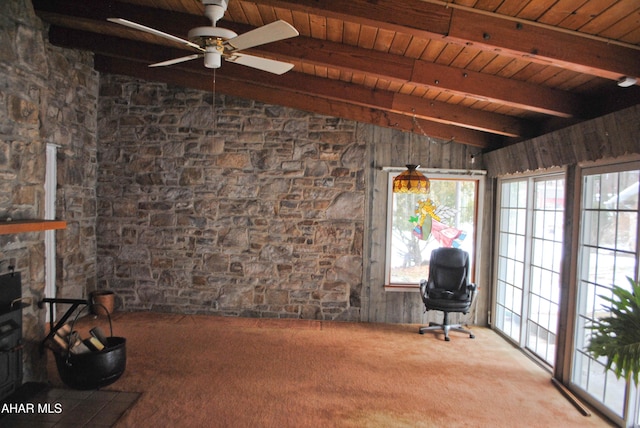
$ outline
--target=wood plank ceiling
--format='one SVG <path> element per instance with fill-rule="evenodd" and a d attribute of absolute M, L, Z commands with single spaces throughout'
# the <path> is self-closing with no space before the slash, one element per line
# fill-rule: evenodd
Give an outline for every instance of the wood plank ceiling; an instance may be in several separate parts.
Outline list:
<path fill-rule="evenodd" d="M 251 49 L 248 53 L 293 63 L 293 70 L 280 76 L 229 63 L 216 70 L 215 91 L 323 114 L 429 135 L 490 150 L 640 103 L 639 84 L 624 88 L 616 83 L 624 77 L 640 79 L 640 0 L 358 0 L 342 1 L 320 0 L 229 0 L 228 10 L 218 25 L 241 34 L 281 18 L 299 30 L 300 36 Z M 148 64 L 191 54 L 166 39 L 108 22 L 109 17 L 125 18 L 186 39 L 189 28 L 210 24 L 200 0 L 32 0 L 37 14 L 50 25 L 49 39 L 56 46 L 94 51 L 96 68 L 99 72 L 121 74 L 206 90 L 213 89 L 213 72 L 197 60 L 166 67 L 148 68 Z"/>

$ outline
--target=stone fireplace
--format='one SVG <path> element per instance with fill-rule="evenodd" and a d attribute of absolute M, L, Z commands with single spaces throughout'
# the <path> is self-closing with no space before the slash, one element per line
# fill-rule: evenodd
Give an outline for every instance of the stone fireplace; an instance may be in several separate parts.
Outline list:
<path fill-rule="evenodd" d="M 49 143 L 58 145 L 57 203 L 54 217 L 68 221 L 68 229 L 56 232 L 57 295 L 61 297 L 84 297 L 87 290 L 95 289 L 96 265 L 95 225 L 96 219 L 96 204 L 95 200 L 98 74 L 93 68 L 92 54 L 53 47 L 47 42 L 47 30 L 34 13 L 30 0 L 0 1 L 0 34 L 5 42 L 0 57 L 0 219 L 44 219 L 44 194 L 46 147 Z M 47 380 L 46 361 L 38 348 L 45 332 L 45 310 L 38 308 L 37 302 L 44 297 L 45 279 L 44 232 L 32 231 L 0 235 L 0 272 L 7 272 L 10 265 L 22 276 L 21 294 L 32 302 L 22 310 L 23 349 L 23 382 Z"/>
<path fill-rule="evenodd" d="M 22 357 L 22 311 L 23 305 L 21 275 L 18 271 L 0 275 L 0 401 L 12 393 L 21 385 L 23 372 Z"/>

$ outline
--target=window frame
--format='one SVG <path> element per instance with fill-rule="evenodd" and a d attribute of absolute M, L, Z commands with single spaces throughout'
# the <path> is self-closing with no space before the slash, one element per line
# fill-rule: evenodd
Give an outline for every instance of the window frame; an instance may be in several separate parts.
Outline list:
<path fill-rule="evenodd" d="M 471 263 L 471 281 L 475 282 L 478 277 L 481 264 L 481 247 L 482 237 L 481 230 L 484 223 L 484 207 L 486 171 L 482 170 L 429 169 L 420 168 L 416 169 L 431 179 L 458 181 L 476 181 L 474 238 L 473 253 Z M 407 168 L 387 167 L 382 170 L 388 172 L 385 243 L 384 291 L 419 292 L 419 283 L 391 283 L 391 266 L 392 242 L 391 238 L 393 223 L 393 179 Z"/>

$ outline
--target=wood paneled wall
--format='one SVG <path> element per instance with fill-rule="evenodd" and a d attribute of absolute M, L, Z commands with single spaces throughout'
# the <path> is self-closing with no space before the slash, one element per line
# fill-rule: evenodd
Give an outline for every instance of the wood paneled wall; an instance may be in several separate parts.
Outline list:
<path fill-rule="evenodd" d="M 425 168 L 470 169 L 486 169 L 488 178 L 485 182 L 484 203 L 484 220 L 480 229 L 481 245 L 479 253 L 482 258 L 477 282 L 481 290 L 473 312 L 465 320 L 482 325 L 488 324 L 492 287 L 491 281 L 492 257 L 494 201 L 496 177 L 564 166 L 574 173 L 580 164 L 606 159 L 610 162 L 619 159 L 637 158 L 640 153 L 640 104 L 630 108 L 498 150 L 483 154 L 473 147 L 379 127 L 367 126 L 364 130 L 369 152 L 368 189 L 365 211 L 366 222 L 364 277 L 362 304 L 362 320 L 372 322 L 405 323 L 424 323 L 442 318 L 440 313 L 423 313 L 423 305 L 417 292 L 384 291 L 386 221 L 388 173 L 382 167 L 400 167 L 409 162 L 419 163 Z M 573 176 L 567 179 L 575 180 Z"/>
<path fill-rule="evenodd" d="M 640 104 L 630 108 L 557 131 L 523 142 L 484 154 L 484 160 L 489 176 L 497 177 L 509 174 L 540 170 L 555 167 L 563 167 L 580 163 L 596 161 L 603 159 L 613 159 L 627 155 L 640 153 Z"/>
<path fill-rule="evenodd" d="M 408 163 L 418 163 L 424 168 L 461 169 L 483 169 L 482 156 L 479 149 L 449 141 L 444 141 L 417 134 L 405 133 L 391 129 L 369 126 L 366 129 L 370 163 L 367 176 L 368 200 L 365 208 L 366 230 L 364 250 L 365 254 L 362 311 L 362 320 L 370 322 L 401 323 L 424 323 L 442 319 L 442 313 L 423 313 L 424 308 L 418 292 L 385 291 L 384 286 L 386 242 L 386 223 L 388 172 L 382 170 L 383 167 L 401 167 Z M 475 312 L 465 317 L 469 322 L 486 324 L 488 294 L 483 290 L 477 301 Z M 484 236 L 491 236 L 491 222 L 485 221 L 480 233 Z M 488 269 L 482 268 L 479 278 L 479 283 L 487 279 Z M 492 193 L 490 189 L 483 195 L 490 198 Z M 490 209 L 492 204 L 485 201 L 485 209 Z M 489 213 L 485 211 L 485 219 L 491 218 Z M 483 240 L 483 247 L 488 244 L 488 240 Z M 485 260 L 484 266 L 490 262 Z"/>

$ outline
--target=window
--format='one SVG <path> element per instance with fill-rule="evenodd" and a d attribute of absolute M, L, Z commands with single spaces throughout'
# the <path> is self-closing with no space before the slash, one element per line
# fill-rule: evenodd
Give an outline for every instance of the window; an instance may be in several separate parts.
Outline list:
<path fill-rule="evenodd" d="M 617 379 L 611 370 L 605 371 L 605 361 L 596 359 L 584 351 L 591 334 L 588 327 L 595 319 L 610 315 L 605 311 L 606 303 L 600 296 L 612 297 L 612 285 L 630 288 L 627 277 L 637 280 L 640 270 L 638 244 L 639 224 L 640 162 L 604 167 L 583 169 L 582 179 L 581 220 L 577 281 L 578 293 L 572 361 L 572 386 L 577 387 L 585 397 L 620 425 L 631 426 L 639 420 L 640 395 L 634 387 L 623 379 Z"/>
<path fill-rule="evenodd" d="M 392 193 L 392 179 L 402 171 L 389 173 L 387 231 L 386 286 L 390 288 L 418 287 L 420 280 L 427 277 L 431 250 L 440 247 L 458 247 L 468 252 L 472 263 L 471 269 L 472 275 L 475 269 L 478 240 L 477 232 L 481 210 L 479 199 L 482 189 L 484 176 L 480 173 L 454 174 L 432 173 L 422 171 L 430 179 L 431 185 L 430 192 L 425 195 Z"/>
<path fill-rule="evenodd" d="M 560 292 L 560 262 L 562 258 L 564 215 L 564 179 L 563 175 L 553 175 L 503 180 L 499 184 L 499 192 L 497 234 L 496 290 L 494 326 L 523 348 L 527 349 L 549 365 L 554 366 Z"/>

